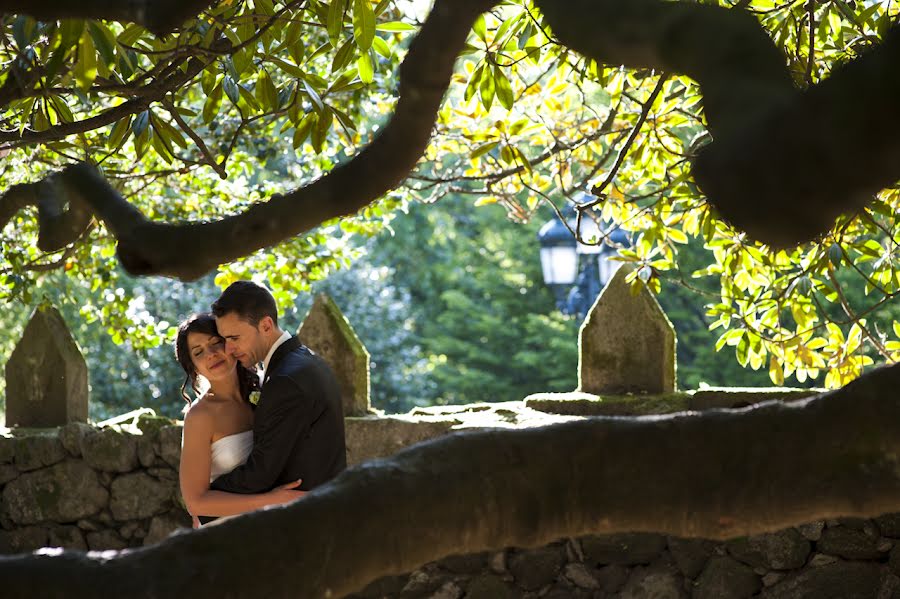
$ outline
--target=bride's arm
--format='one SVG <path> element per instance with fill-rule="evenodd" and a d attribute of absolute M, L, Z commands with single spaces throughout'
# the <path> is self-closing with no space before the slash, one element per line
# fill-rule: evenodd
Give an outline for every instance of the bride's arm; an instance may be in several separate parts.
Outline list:
<path fill-rule="evenodd" d="M 227 516 L 255 510 L 268 505 L 287 503 L 303 496 L 303 492 L 289 489 L 299 484 L 282 485 L 266 493 L 256 494 L 237 494 L 209 489 L 209 481 L 211 466 L 212 418 L 201 406 L 195 405 L 186 413 L 183 430 L 183 438 L 179 472 L 181 492 L 188 510 L 192 515 L 215 516 Z"/>

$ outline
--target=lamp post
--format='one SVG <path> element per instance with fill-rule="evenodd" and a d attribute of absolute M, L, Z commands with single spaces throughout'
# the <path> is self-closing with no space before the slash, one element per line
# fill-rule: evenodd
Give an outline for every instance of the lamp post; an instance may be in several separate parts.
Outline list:
<path fill-rule="evenodd" d="M 617 255 L 619 247 L 631 245 L 627 233 L 614 226 L 604 232 L 592 219 L 583 218 L 579 232 L 581 239 L 588 240 L 605 238 L 605 242 L 591 245 L 578 242 L 570 231 L 576 229 L 576 219 L 573 209 L 571 217 L 567 218 L 568 228 L 557 217 L 546 223 L 539 229 L 538 236 L 544 281 L 553 291 L 558 308 L 565 314 L 574 315 L 583 320 L 598 294 L 615 273 L 621 263 L 612 259 Z"/>

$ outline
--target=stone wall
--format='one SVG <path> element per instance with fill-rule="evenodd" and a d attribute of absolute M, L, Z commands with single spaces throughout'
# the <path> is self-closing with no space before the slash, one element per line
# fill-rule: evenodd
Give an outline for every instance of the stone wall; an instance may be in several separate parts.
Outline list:
<path fill-rule="evenodd" d="M 24 552 L 47 546 L 84 550 L 118 549 L 149 544 L 162 539 L 179 527 L 190 527 L 191 521 L 180 500 L 177 469 L 180 455 L 181 427 L 173 425 L 167 419 L 143 418 L 139 422 L 143 429 L 129 430 L 113 426 L 97 429 L 83 423 L 71 423 L 57 429 L 18 431 L 16 437 L 0 435 L 0 553 Z"/>
<path fill-rule="evenodd" d="M 373 599 L 387 597 L 449 599 L 564 599 L 568 598 L 601 599 L 736 599 L 756 597 L 771 599 L 898 599 L 900 588 L 900 514 L 869 520 L 847 519 L 813 523 L 774 533 L 720 543 L 699 539 L 684 539 L 652 534 L 627 534 L 566 539 L 535 549 L 507 548 L 499 551 L 449 557 L 423 566 L 409 574 L 379 579 L 348 599 Z"/>
<path fill-rule="evenodd" d="M 753 597 L 776 598 L 900 599 L 900 513 L 869 520 L 850 519 L 816 522 L 778 532 L 723 543 L 650 534 L 628 534 L 565 539 L 537 549 L 510 548 L 471 555 L 452 556 L 403 575 L 382 578 L 348 599 L 371 599 L 383 597 L 454 599 L 551 598 L 685 598 L 720 599 Z M 141 412 L 132 418 L 99 428 L 80 423 L 44 430 L 0 429 L 0 553 L 23 552 L 49 546 L 83 550 L 114 549 L 146 545 L 158 541 L 179 528 L 191 526 L 178 494 L 177 476 L 181 433 L 180 424 Z M 347 418 L 348 459 L 352 465 L 455 430 L 482 427 L 529 427 L 593 415 L 676 411 L 685 407 L 743 405 L 783 395 L 786 400 L 809 392 L 724 390 L 658 396 L 605 398 L 582 393 L 532 396 L 525 401 L 418 409 L 408 415 Z"/>

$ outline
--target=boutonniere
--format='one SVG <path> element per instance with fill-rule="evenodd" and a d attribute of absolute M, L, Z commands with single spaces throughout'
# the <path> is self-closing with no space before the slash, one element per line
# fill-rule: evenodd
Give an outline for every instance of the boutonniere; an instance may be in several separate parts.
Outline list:
<path fill-rule="evenodd" d="M 261 392 L 259 391 L 254 391 L 249 394 L 249 400 L 250 404 L 255 406 L 257 405 L 259 401 L 261 396 Z"/>

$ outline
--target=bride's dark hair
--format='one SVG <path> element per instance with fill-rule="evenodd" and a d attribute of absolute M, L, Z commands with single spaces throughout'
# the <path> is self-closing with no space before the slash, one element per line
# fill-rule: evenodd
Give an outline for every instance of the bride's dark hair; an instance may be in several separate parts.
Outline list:
<path fill-rule="evenodd" d="M 175 355 L 177 360 L 186 374 L 186 378 L 181 388 L 181 394 L 190 407 L 191 399 L 187 392 L 188 384 L 195 394 L 200 394 L 197 370 L 193 362 L 187 340 L 189 333 L 195 332 L 213 336 L 220 337 L 214 317 L 208 313 L 194 313 L 181 323 L 178 328 L 175 345 Z M 255 368 L 248 369 L 238 362 L 236 366 L 238 375 L 239 391 L 244 401 L 249 401 L 250 394 L 260 388 L 259 379 Z"/>

